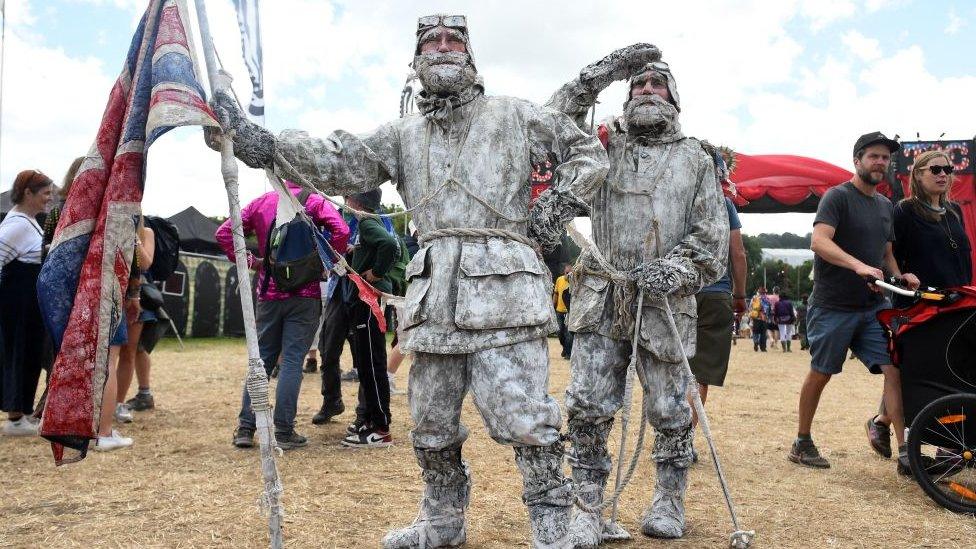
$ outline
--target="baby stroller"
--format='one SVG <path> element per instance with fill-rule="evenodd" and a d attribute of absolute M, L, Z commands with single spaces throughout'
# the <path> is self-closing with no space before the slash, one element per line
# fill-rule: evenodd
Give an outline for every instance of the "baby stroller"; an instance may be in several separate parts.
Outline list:
<path fill-rule="evenodd" d="M 918 301 L 908 308 L 884 310 L 878 313 L 878 319 L 889 333 L 889 350 L 894 364 L 900 367 L 905 424 L 908 428 L 907 451 L 914 477 L 925 493 L 942 507 L 958 513 L 976 514 L 976 286 L 966 286 L 944 290 L 914 292 L 879 282 L 879 286 L 899 294 L 916 297 Z"/>

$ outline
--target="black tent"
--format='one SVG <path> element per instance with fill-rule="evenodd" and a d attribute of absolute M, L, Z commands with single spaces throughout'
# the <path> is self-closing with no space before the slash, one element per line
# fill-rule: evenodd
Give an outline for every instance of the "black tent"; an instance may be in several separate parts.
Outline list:
<path fill-rule="evenodd" d="M 181 251 L 209 255 L 223 256 L 223 252 L 215 239 L 215 233 L 220 224 L 214 220 L 205 216 L 192 206 L 168 218 L 178 229 L 180 236 L 180 243 Z"/>
<path fill-rule="evenodd" d="M 11 209 L 12 205 L 10 198 L 11 191 L 10 190 L 0 193 L 0 213 L 7 213 Z"/>

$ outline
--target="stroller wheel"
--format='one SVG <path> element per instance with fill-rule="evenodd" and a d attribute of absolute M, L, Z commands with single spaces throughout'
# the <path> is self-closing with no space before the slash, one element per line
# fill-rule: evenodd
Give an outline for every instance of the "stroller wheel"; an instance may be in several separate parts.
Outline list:
<path fill-rule="evenodd" d="M 925 493 L 942 507 L 958 513 L 976 514 L 976 394 L 960 393 L 939 398 L 928 405 L 916 416 L 910 428 L 907 444 L 908 456 L 913 475 Z"/>

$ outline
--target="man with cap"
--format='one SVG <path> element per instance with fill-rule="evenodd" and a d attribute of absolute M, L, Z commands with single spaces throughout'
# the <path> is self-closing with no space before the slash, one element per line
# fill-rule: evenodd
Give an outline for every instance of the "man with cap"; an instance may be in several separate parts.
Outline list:
<path fill-rule="evenodd" d="M 873 374 L 884 374 L 884 403 L 894 428 L 900 451 L 904 453 L 904 421 L 902 410 L 900 374 L 888 355 L 886 336 L 876 318 L 876 311 L 891 306 L 872 281 L 885 279 L 885 273 L 900 279 L 911 289 L 918 288 L 919 280 L 910 273 L 901 273 L 892 251 L 893 231 L 893 206 L 887 198 L 876 191 L 876 186 L 884 180 L 893 153 L 900 149 L 900 144 L 877 131 L 859 137 L 853 148 L 854 178 L 828 190 L 821 199 L 815 218 L 811 246 L 814 253 L 814 285 L 807 314 L 807 334 L 811 355 L 811 367 L 800 390 L 798 433 L 788 457 L 797 464 L 817 468 L 829 468 L 829 461 L 820 454 L 811 436 L 812 422 L 823 390 L 833 375 L 841 373 L 849 347 Z M 868 423 L 869 434 L 873 422 Z"/>
<path fill-rule="evenodd" d="M 582 499 L 592 508 L 602 503 L 612 461 L 606 444 L 615 416 L 623 403 L 626 373 L 636 344 L 638 377 L 651 402 L 643 413 L 656 430 L 653 454 L 657 472 L 653 498 L 640 529 L 644 535 L 660 538 L 679 538 L 685 533 L 684 498 L 688 468 L 693 461 L 691 412 L 685 395 L 689 381 L 681 354 L 694 355 L 696 336 L 696 292 L 724 274 L 728 249 L 729 221 L 712 153 L 700 141 L 683 135 L 678 120 L 680 102 L 673 74 L 654 46 L 637 45 L 619 50 L 582 70 L 581 75 L 558 90 L 548 103 L 574 117 L 581 125 L 600 91 L 614 80 L 630 77 L 623 115 L 600 125 L 597 131 L 608 151 L 611 163 L 610 173 L 591 201 L 592 236 L 605 264 L 586 251 L 580 257 L 568 321 L 570 330 L 576 333 L 571 361 L 571 379 L 566 395 L 570 465 Z M 599 513 L 579 511 L 573 520 L 572 537 L 575 548 L 596 547 L 602 540 L 604 527 Z M 664 299 L 668 299 L 682 340 L 677 341 L 665 316 Z M 627 71 L 618 70 L 634 58 L 646 61 Z M 643 308 L 636 310 L 640 292 L 643 296 Z M 634 324 L 640 321 L 636 342 Z"/>
<path fill-rule="evenodd" d="M 586 200 L 607 174 L 607 158 L 597 138 L 585 134 L 565 115 L 519 99 L 486 96 L 474 62 L 466 17 L 436 15 L 419 18 L 413 65 L 425 90 L 417 98 L 420 113 L 405 116 L 360 137 L 340 130 L 321 140 L 298 131 L 286 131 L 277 137 L 248 122 L 229 95 L 216 95 L 215 106 L 225 128 L 235 129 L 235 154 L 251 167 L 274 169 L 278 174 L 309 183 L 327 193 L 362 193 L 392 179 L 416 222 L 422 245 L 405 270 L 409 284 L 400 321 L 403 350 L 414 353 L 409 382 L 409 404 L 415 424 L 411 437 L 425 486 L 418 517 L 411 526 L 390 532 L 383 542 L 386 548 L 452 547 L 466 542 L 465 513 L 470 493 L 470 473 L 460 453 L 468 432 L 460 422 L 461 403 L 469 390 L 493 440 L 514 447 L 515 461 L 524 479 L 523 501 L 527 505 L 535 548 L 566 547 L 573 490 L 561 471 L 560 410 L 548 391 L 548 352 L 546 336 L 555 329 L 549 275 L 533 247 L 551 248 L 559 238 L 549 230 L 584 212 Z M 530 177 L 532 165 L 544 159 L 547 151 L 560 151 L 553 196 L 529 223 Z"/>

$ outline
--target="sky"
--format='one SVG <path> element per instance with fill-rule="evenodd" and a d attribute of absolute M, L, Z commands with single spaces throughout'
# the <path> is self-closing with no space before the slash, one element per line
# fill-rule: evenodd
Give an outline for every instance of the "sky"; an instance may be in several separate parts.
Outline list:
<path fill-rule="evenodd" d="M 673 2 L 621 1 L 397 1 L 264 0 L 261 7 L 266 89 L 266 126 L 275 133 L 295 127 L 323 137 L 336 128 L 362 134 L 398 116 L 399 98 L 413 53 L 416 16 L 437 12 L 467 14 L 475 59 L 489 95 L 511 95 L 542 103 L 585 65 L 620 47 L 647 41 L 660 47 L 676 78 L 682 102 L 681 123 L 685 133 L 750 154 L 790 154 L 815 157 L 851 170 L 851 148 L 858 135 L 877 130 L 906 137 L 967 139 L 976 132 L 970 112 L 976 88 L 975 2 L 958 0 L 765 0 Z M 6 0 L 0 189 L 8 190 L 19 170 L 38 168 L 59 182 L 72 159 L 90 149 L 113 83 L 121 69 L 135 27 L 147 4 L 145 0 Z M 228 215 L 218 155 L 205 147 L 199 128 L 178 128 L 158 140 L 149 151 L 144 212 L 168 216 L 192 205 L 208 215 Z M 217 50 L 243 101 L 250 97 L 250 82 L 241 55 L 240 37 L 231 0 L 207 0 L 206 5 Z M 811 231 L 812 214 L 742 215 L 744 233 Z M 246 201 L 267 190 L 263 173 L 241 166 L 241 199 Z M 597 118 L 619 114 L 626 91 L 618 82 L 602 93 Z M 389 183 L 384 188 L 384 201 L 399 200 Z"/>

